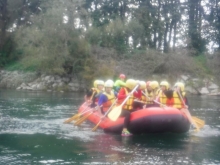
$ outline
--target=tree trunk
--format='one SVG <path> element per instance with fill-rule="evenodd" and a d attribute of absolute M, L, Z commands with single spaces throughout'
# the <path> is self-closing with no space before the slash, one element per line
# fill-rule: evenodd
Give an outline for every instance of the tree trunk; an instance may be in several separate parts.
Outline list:
<path fill-rule="evenodd" d="M 158 45 L 158 49 L 160 49 L 162 45 L 162 35 L 161 28 L 160 27 L 156 28 L 158 29 L 158 43 L 159 41 Z M 158 0 L 158 14 L 157 12 L 158 16 L 158 22 L 160 22 L 161 21 L 160 16 L 161 4 L 160 0 Z"/>
<path fill-rule="evenodd" d="M 175 20 L 173 31 L 173 51 L 175 51 L 176 38 L 177 30 L 176 31 L 177 26 L 177 22 Z"/>
<path fill-rule="evenodd" d="M 1 51 L 4 45 L 6 34 L 7 23 L 8 17 L 7 4 L 7 0 L 1 0 L 0 3 L 0 51 Z"/>
<path fill-rule="evenodd" d="M 164 34 L 164 51 L 166 54 L 169 50 L 169 48 L 167 40 L 168 26 L 168 22 L 166 22 L 166 24 Z"/>

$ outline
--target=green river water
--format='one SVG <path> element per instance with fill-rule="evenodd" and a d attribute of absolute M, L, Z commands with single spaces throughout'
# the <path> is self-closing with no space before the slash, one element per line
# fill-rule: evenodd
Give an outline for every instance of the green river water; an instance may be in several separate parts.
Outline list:
<path fill-rule="evenodd" d="M 205 127 L 199 133 L 191 132 L 183 134 L 173 134 L 169 133 L 163 134 L 158 134 L 136 135 L 126 138 L 119 135 L 107 134 L 100 129 L 95 132 L 90 131 L 95 125 L 85 121 L 80 127 L 70 124 L 63 124 L 63 121 L 70 117 L 77 112 L 78 108 L 83 101 L 83 95 L 76 93 L 62 93 L 6 90 L 0 89 L 0 165 L 63 165 L 80 164 L 91 165 L 125 165 L 132 164 L 141 165 L 150 164 L 155 165 L 202 164 L 220 164 L 220 97 L 214 96 L 190 96 L 189 101 L 191 106 L 190 109 L 192 114 L 206 121 Z"/>

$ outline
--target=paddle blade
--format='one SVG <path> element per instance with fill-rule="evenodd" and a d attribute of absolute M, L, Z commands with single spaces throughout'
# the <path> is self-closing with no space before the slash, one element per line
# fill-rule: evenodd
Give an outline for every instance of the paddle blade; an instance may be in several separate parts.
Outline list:
<path fill-rule="evenodd" d="M 101 118 L 100 120 L 92 130 L 93 132 L 97 130 L 98 127 L 101 122 Z"/>
<path fill-rule="evenodd" d="M 80 119 L 74 123 L 74 125 L 78 126 L 84 122 L 93 112 L 90 113 Z"/>
<path fill-rule="evenodd" d="M 193 121 L 196 123 L 199 128 L 200 128 L 204 127 L 205 123 L 205 121 L 198 118 L 194 116 L 192 116 Z"/>
<path fill-rule="evenodd" d="M 120 115 L 122 110 L 122 106 L 118 106 L 116 107 L 109 112 L 108 116 L 110 120 L 115 121 L 117 120 Z"/>
<path fill-rule="evenodd" d="M 78 114 L 75 114 L 75 115 L 68 119 L 63 122 L 65 123 L 69 123 L 74 120 L 76 120 L 82 115 Z"/>

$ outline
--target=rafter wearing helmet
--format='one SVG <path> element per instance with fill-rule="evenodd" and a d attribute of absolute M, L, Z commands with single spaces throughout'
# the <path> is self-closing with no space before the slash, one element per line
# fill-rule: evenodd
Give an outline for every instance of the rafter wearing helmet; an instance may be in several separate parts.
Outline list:
<path fill-rule="evenodd" d="M 96 106 L 100 95 L 103 91 L 104 85 L 104 81 L 100 80 L 95 80 L 93 83 L 93 87 L 89 90 L 86 91 L 86 95 L 84 97 L 85 100 L 88 104 L 89 105 L 92 107 L 95 107 Z"/>
<path fill-rule="evenodd" d="M 160 89 L 158 90 L 158 94 L 156 98 L 156 101 L 159 101 L 161 103 L 161 107 L 162 106 L 167 104 L 167 97 L 165 93 L 168 91 L 170 85 L 169 84 L 167 81 L 161 81 L 160 85 Z"/>
<path fill-rule="evenodd" d="M 199 130 L 197 129 L 199 129 L 197 124 L 196 123 L 193 119 L 188 109 L 189 107 L 188 100 L 186 96 L 185 87 L 185 86 L 182 82 L 178 82 L 176 83 L 175 83 L 173 92 L 172 93 L 172 97 L 167 99 L 167 105 L 170 106 L 174 107 L 178 109 L 184 113 L 185 113 L 188 119 L 191 124 L 192 127 L 191 128 Z"/>
<path fill-rule="evenodd" d="M 137 89 L 135 93 L 136 93 L 136 95 L 140 96 L 139 98 L 135 98 L 135 101 L 133 105 L 134 110 L 143 109 L 145 107 L 147 99 L 146 98 L 145 89 L 146 91 L 146 83 L 145 81 L 141 81 L 137 80 L 137 84 L 139 84 L 139 88 Z"/>
<path fill-rule="evenodd" d="M 124 74 L 120 74 L 118 79 L 115 81 L 114 86 L 115 87 L 113 87 L 115 92 L 118 93 L 118 91 L 119 91 L 121 87 L 125 87 L 126 84 L 125 83 L 126 76 Z"/>
<path fill-rule="evenodd" d="M 123 117 L 124 117 L 124 121 L 122 133 L 122 136 L 130 135 L 130 133 L 127 128 L 128 128 L 130 121 L 130 113 L 134 111 L 133 106 L 135 96 L 136 98 L 140 98 L 141 96 L 139 92 L 133 92 L 135 93 L 131 94 L 129 98 L 123 106 L 122 108 L 122 112 L 120 116 Z M 130 92 L 138 85 L 137 81 L 136 81 L 133 79 L 128 79 L 125 83 L 125 87 L 120 88 L 120 89 L 117 96 L 119 104 L 120 104 L 128 97 Z"/>
<path fill-rule="evenodd" d="M 98 110 L 100 114 L 101 115 L 102 115 L 107 112 L 107 111 L 115 101 L 116 97 L 112 89 L 113 89 L 113 85 L 114 83 L 113 81 L 109 79 L 109 80 L 106 81 L 104 85 L 105 90 L 104 91 L 100 96 L 98 102 Z"/>
<path fill-rule="evenodd" d="M 159 84 L 158 81 L 151 81 L 149 84 L 148 90 L 151 92 L 152 98 L 151 96 L 152 100 L 155 100 L 158 95 L 159 88 Z"/>
<path fill-rule="evenodd" d="M 174 89 L 173 91 L 172 89 L 172 95 L 168 96 L 168 93 L 167 95 L 168 99 L 167 101 L 167 105 L 170 106 L 174 107 L 178 109 L 186 108 L 185 105 L 189 106 L 188 105 L 188 102 L 185 91 L 185 85 L 181 82 L 177 82 L 176 84 L 175 82 Z M 180 99 L 183 98 L 183 101 Z"/>

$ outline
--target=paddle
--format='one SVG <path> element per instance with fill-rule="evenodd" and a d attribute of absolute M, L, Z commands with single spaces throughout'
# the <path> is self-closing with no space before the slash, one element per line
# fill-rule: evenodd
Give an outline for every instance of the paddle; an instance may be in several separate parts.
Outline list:
<path fill-rule="evenodd" d="M 91 108 L 89 106 L 87 107 L 80 113 L 75 114 L 74 116 L 70 118 L 63 122 L 66 123 L 70 123 L 71 121 L 79 119 L 83 114 L 89 111 L 89 110 L 86 109 Z"/>
<path fill-rule="evenodd" d="M 139 84 L 138 85 L 137 84 L 133 90 L 132 90 L 121 104 L 121 105 L 118 106 L 111 110 L 111 111 L 108 115 L 108 116 L 112 121 L 116 121 L 120 115 L 122 110 L 122 107 L 126 102 L 129 98 L 131 94 L 133 94 L 134 91 L 138 88 Z"/>
<path fill-rule="evenodd" d="M 78 126 L 86 120 L 93 112 L 90 112 L 90 113 L 80 119 L 73 124 L 77 126 Z"/>
<path fill-rule="evenodd" d="M 201 127 L 202 129 L 203 125 L 204 127 L 205 121 L 202 120 L 194 116 L 195 117 L 192 117 L 188 109 L 186 108 L 183 109 L 183 110 L 187 116 L 191 123 L 192 123 L 196 126 L 196 130 L 199 131 Z M 177 92 L 180 98 L 182 103 L 183 103 L 184 107 L 187 107 L 184 101 L 182 96 L 178 90 L 177 91 Z"/>
<path fill-rule="evenodd" d="M 74 120 L 76 120 L 82 116 L 82 114 L 85 114 L 83 112 L 87 111 L 85 110 L 89 108 L 89 106 L 87 107 L 81 112 L 76 114 L 70 118 L 64 121 L 64 123 L 69 123 Z M 94 91 L 93 91 L 92 95 L 89 100 L 90 102 L 93 97 L 95 93 Z"/>
<path fill-rule="evenodd" d="M 164 107 L 168 107 L 167 106 L 155 100 L 152 101 Z M 142 91 L 142 95 L 143 94 L 149 99 L 151 98 L 149 97 Z"/>
<path fill-rule="evenodd" d="M 118 99 L 117 98 L 114 102 L 109 108 L 103 117 L 101 117 L 101 118 L 94 128 L 93 127 L 92 131 L 96 131 L 96 130 L 101 122 L 107 115 L 112 108 L 116 103 Z"/>
<path fill-rule="evenodd" d="M 204 126 L 205 125 L 205 121 L 202 120 L 194 116 L 192 116 L 192 119 L 196 121 L 196 123 L 200 123 L 198 124 Z"/>
<path fill-rule="evenodd" d="M 91 112 L 85 116 L 75 122 L 74 125 L 78 126 L 88 118 L 94 111 L 95 110 L 97 110 L 97 106 L 89 111 L 91 111 Z"/>

